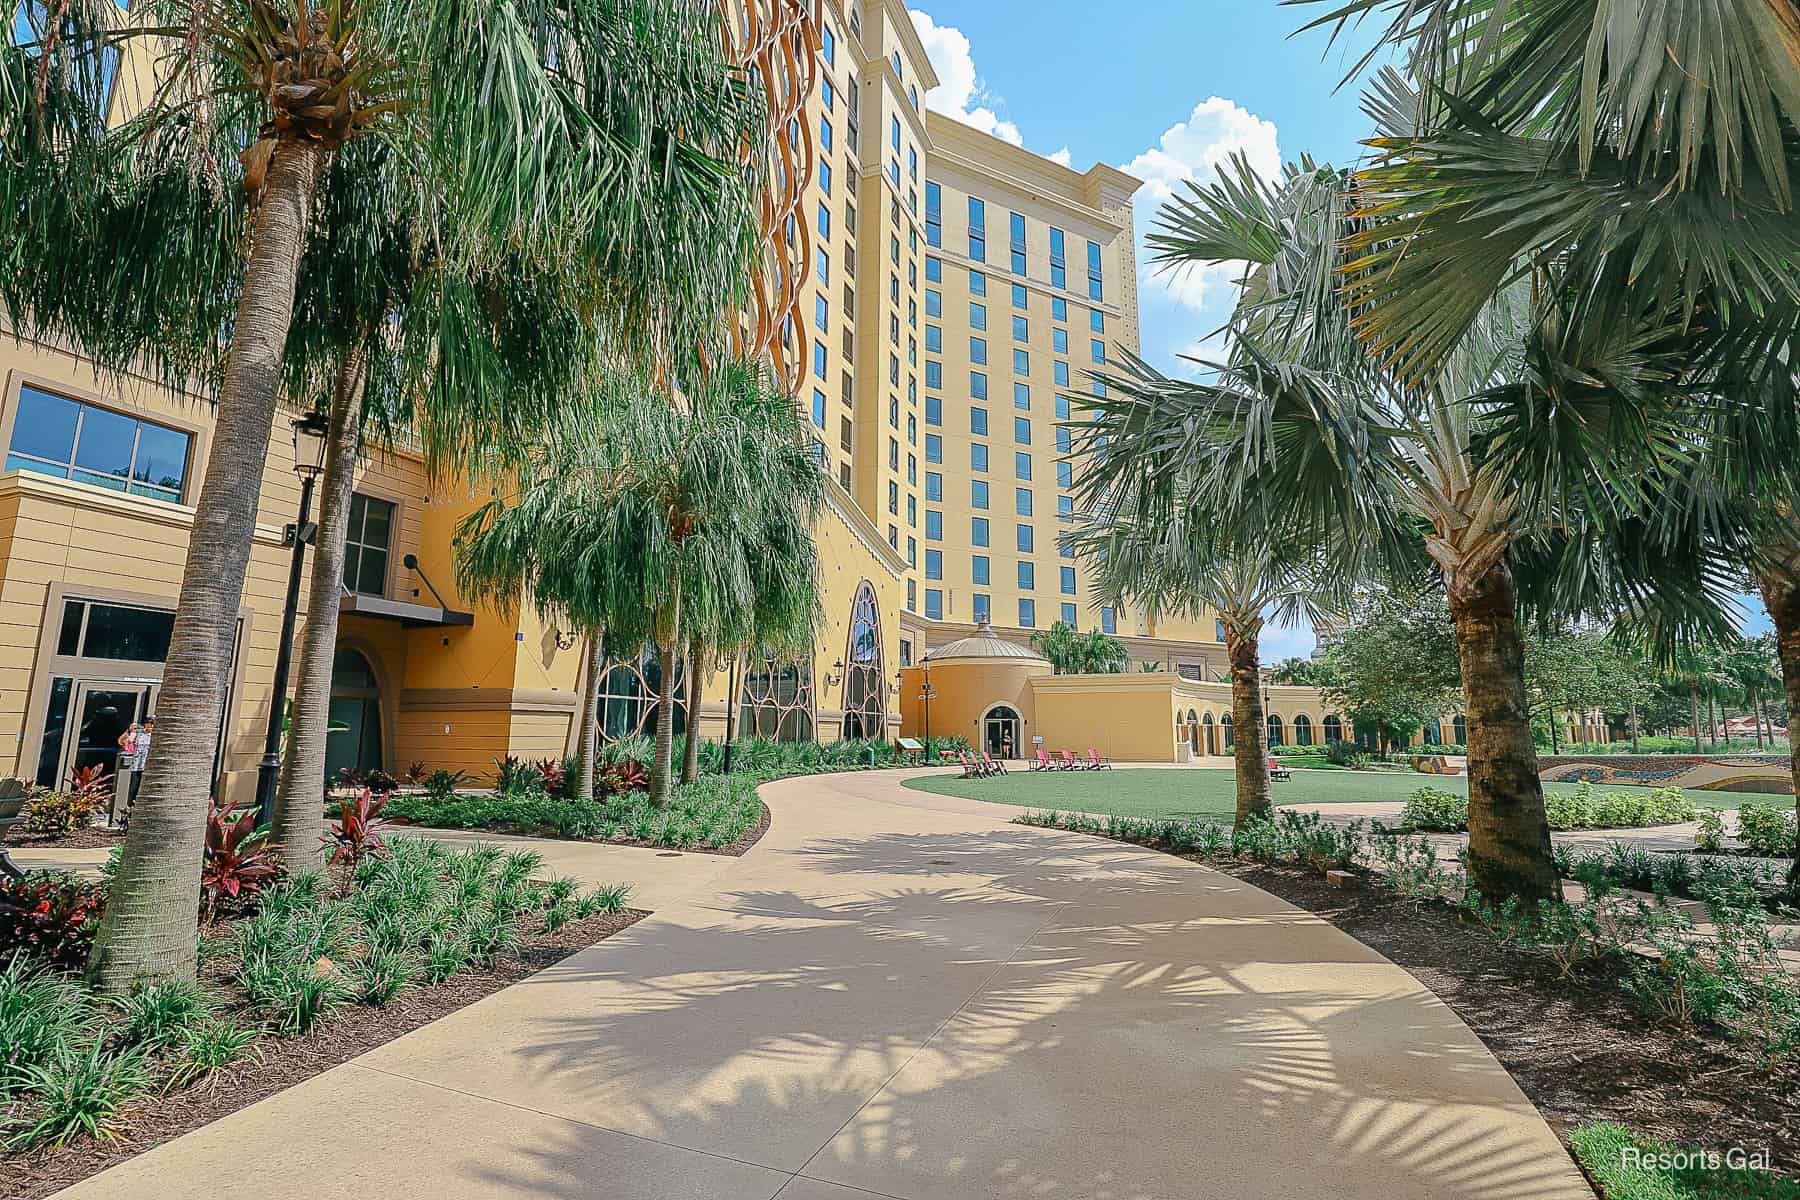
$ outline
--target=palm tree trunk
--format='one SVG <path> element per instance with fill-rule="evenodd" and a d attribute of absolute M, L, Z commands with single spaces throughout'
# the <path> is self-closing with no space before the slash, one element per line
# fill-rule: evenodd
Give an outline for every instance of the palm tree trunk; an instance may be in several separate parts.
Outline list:
<path fill-rule="evenodd" d="M 1267 730 L 1260 680 L 1259 642 L 1256 634 L 1241 632 L 1237 626 L 1228 622 L 1226 628 L 1226 647 L 1230 665 L 1233 720 L 1236 731 L 1234 754 L 1236 781 L 1236 828 L 1244 828 L 1249 820 L 1256 817 L 1267 819 L 1273 816 L 1271 784 L 1266 753 Z"/>
<path fill-rule="evenodd" d="M 292 317 L 297 271 L 306 243 L 314 192 L 329 155 L 314 141 L 284 139 L 270 163 L 254 222 L 232 342 L 215 411 L 211 451 L 189 541 L 178 607 L 165 664 L 156 735 L 88 970 L 94 986 L 103 993 L 123 993 L 140 977 L 195 977 L 200 880 L 198 870 L 229 673 L 229 661 L 251 546 L 275 412 L 284 348 Z"/>
<path fill-rule="evenodd" d="M 1640 738 L 1638 701 L 1635 689 L 1630 692 L 1630 722 L 1632 749 L 1634 755 L 1640 752 Z"/>
<path fill-rule="evenodd" d="M 1759 754 L 1766 750 L 1762 717 L 1762 711 L 1760 699 L 1760 689 L 1752 687 L 1750 691 L 1751 710 Z"/>
<path fill-rule="evenodd" d="M 1690 681 L 1689 685 L 1690 701 L 1690 712 L 1695 744 L 1695 754 L 1700 755 L 1704 753 L 1702 746 L 1701 729 L 1699 722 L 1699 710 L 1697 685 Z"/>
<path fill-rule="evenodd" d="M 1450 589 L 1449 603 L 1456 630 L 1468 721 L 1469 867 L 1471 882 L 1496 904 L 1515 895 L 1527 902 L 1562 894 L 1554 862 L 1523 679 L 1523 649 L 1517 626 L 1515 592 L 1509 566 L 1499 562 L 1467 587 Z"/>
<path fill-rule="evenodd" d="M 602 676 L 602 633 L 596 630 L 587 637 L 582 694 L 576 719 L 578 723 L 577 742 L 578 773 L 576 799 L 592 800 L 594 796 L 598 739 L 596 711 Z"/>
<path fill-rule="evenodd" d="M 671 593 L 663 619 L 658 622 L 658 649 L 660 672 L 654 758 L 650 780 L 649 797 L 652 803 L 660 807 L 668 804 L 672 790 L 672 758 L 675 652 L 675 647 L 679 634 L 680 599 L 678 583 L 671 582 Z"/>
<path fill-rule="evenodd" d="M 1712 750 L 1716 751 L 1719 744 L 1719 732 L 1714 693 L 1709 692 L 1707 699 L 1707 710 L 1709 745 Z"/>
<path fill-rule="evenodd" d="M 1790 767 L 1798 819 L 1800 819 L 1800 757 L 1792 753 L 1795 714 L 1800 714 L 1800 579 L 1784 572 L 1771 571 L 1760 577 L 1760 591 L 1774 626 L 1787 706 L 1790 743 Z M 1800 856 L 1798 854 L 1790 871 L 1790 884 L 1800 888 Z"/>
<path fill-rule="evenodd" d="M 702 643 L 697 637 L 689 641 L 686 669 L 687 675 L 687 716 L 681 779 L 684 784 L 695 782 L 698 770 L 699 720 L 700 706 L 702 697 L 701 678 Z"/>
<path fill-rule="evenodd" d="M 1560 733 L 1556 708 L 1554 702 L 1548 703 L 1549 724 L 1553 746 L 1553 754 L 1560 754 Z"/>
<path fill-rule="evenodd" d="M 347 535 L 361 425 L 367 359 L 365 346 L 359 344 L 345 357 L 334 390 L 306 620 L 303 628 L 287 750 L 273 816 L 271 841 L 291 867 L 300 871 L 319 864 L 323 855 L 323 813 L 332 667 L 336 649 Z"/>

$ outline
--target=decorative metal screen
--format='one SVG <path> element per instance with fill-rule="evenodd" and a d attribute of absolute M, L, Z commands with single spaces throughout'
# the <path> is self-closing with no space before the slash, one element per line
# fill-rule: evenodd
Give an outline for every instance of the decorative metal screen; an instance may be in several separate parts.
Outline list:
<path fill-rule="evenodd" d="M 847 650 L 844 658 L 843 703 L 844 714 L 843 737 L 885 737 L 886 686 L 879 607 L 872 587 L 865 581 L 858 588 L 854 601 Z"/>
<path fill-rule="evenodd" d="M 739 736 L 769 738 L 786 742 L 810 741 L 814 736 L 813 689 L 810 663 L 794 659 L 780 660 L 773 657 L 752 657 L 747 665 L 740 699 Z"/>
<path fill-rule="evenodd" d="M 623 661 L 610 657 L 606 659 L 598 704 L 600 733 L 603 741 L 612 743 L 632 736 L 654 736 L 661 670 L 655 646 L 645 646 L 635 661 Z M 679 657 L 676 661 L 674 731 L 678 736 L 686 730 L 685 671 Z"/>

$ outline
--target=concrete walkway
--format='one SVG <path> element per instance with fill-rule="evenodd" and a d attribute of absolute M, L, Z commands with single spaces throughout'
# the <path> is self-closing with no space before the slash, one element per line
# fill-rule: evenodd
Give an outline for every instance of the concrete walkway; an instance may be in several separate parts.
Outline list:
<path fill-rule="evenodd" d="M 1163 1200 L 1369 1196 L 1373 1200 L 1592 1200 L 1556 1138 L 1477 1039 L 1414 978 L 1325 923 L 1238 881 L 1180 859 L 1078 835 L 1008 825 L 994 806 L 900 788 L 901 771 L 784 781 L 764 789 L 775 823 L 761 843 L 621 935 L 441 1021 L 63 1192 L 79 1198 L 199 1194 L 242 1171 L 251 1147 L 259 1178 L 287 1179 L 304 1198 L 616 1197 L 620 1200 L 867 1200 L 867 1196 Z"/>

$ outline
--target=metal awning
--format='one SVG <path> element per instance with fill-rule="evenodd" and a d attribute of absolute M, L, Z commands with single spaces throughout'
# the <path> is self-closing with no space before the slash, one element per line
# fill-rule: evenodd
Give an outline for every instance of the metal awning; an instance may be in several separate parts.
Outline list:
<path fill-rule="evenodd" d="M 341 597 L 339 612 L 343 615 L 357 615 L 378 619 L 395 621 L 407 627 L 444 627 L 471 626 L 475 620 L 472 613 L 453 610 L 442 607 L 394 600 L 361 593 L 349 593 Z"/>

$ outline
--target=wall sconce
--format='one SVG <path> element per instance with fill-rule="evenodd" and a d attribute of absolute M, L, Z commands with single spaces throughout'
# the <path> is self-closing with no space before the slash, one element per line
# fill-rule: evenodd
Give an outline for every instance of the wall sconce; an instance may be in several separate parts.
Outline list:
<path fill-rule="evenodd" d="M 828 687 L 835 687 L 843 682 L 845 663 L 840 659 L 833 663 L 832 673 L 828 674 L 826 682 Z"/>

